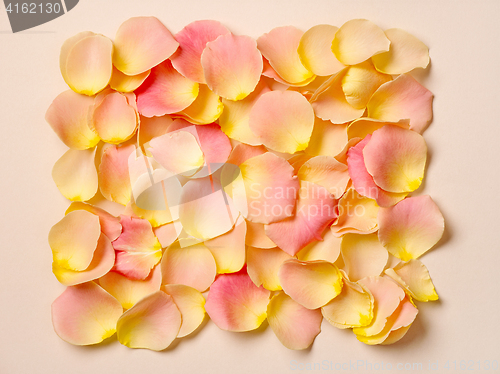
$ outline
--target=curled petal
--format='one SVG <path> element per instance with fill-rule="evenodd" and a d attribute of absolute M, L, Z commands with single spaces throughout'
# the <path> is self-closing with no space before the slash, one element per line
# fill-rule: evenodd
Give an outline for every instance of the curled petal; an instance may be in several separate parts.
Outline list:
<path fill-rule="evenodd" d="M 161 271 L 160 266 L 156 266 L 144 280 L 138 280 L 130 279 L 116 272 L 110 272 L 99 279 L 99 284 L 108 292 L 120 302 L 124 309 L 129 309 L 140 300 L 150 294 L 160 290 L 161 282 Z"/>
<path fill-rule="evenodd" d="M 362 139 L 371 134 L 375 131 L 387 125 L 391 125 L 398 126 L 405 129 L 409 128 L 409 119 L 403 119 L 397 122 L 384 121 L 378 120 L 371 118 L 366 117 L 362 117 L 350 123 L 347 129 L 347 133 L 348 139 L 358 138 Z"/>
<path fill-rule="evenodd" d="M 96 148 L 84 150 L 76 150 L 70 149 L 55 163 L 52 172 L 52 177 L 59 190 L 63 196 L 72 201 L 85 201 L 90 199 L 96 194 L 98 187 L 98 177 L 96 168 L 94 162 Z"/>
<path fill-rule="evenodd" d="M 146 220 L 122 215 L 120 221 L 123 227 L 123 231 L 119 238 L 113 242 L 113 246 L 116 251 L 116 262 L 113 270 L 131 279 L 140 280 L 147 278 L 151 270 L 160 260 L 162 255 L 161 246 L 154 234 L 150 223 Z"/>
<path fill-rule="evenodd" d="M 322 240 L 315 241 L 309 244 L 297 253 L 297 258 L 301 261 L 309 261 L 322 260 L 334 263 L 336 262 L 340 254 L 340 250 L 341 238 L 336 237 L 329 228 L 324 231 Z"/>
<path fill-rule="evenodd" d="M 373 178 L 376 185 L 389 192 L 398 193 L 410 192 L 416 190 L 420 185 L 423 179 L 427 155 L 427 147 L 425 141 L 421 135 L 413 131 L 401 128 L 397 126 L 386 126 L 374 132 L 370 140 L 366 145 L 363 150 L 364 163 L 368 172 Z"/>
<path fill-rule="evenodd" d="M 383 272 L 388 260 L 388 253 L 378 240 L 377 233 L 367 235 L 353 234 L 347 234 L 343 236 L 341 246 L 342 257 L 345 265 L 345 269 L 348 276 L 351 281 L 356 281 L 368 276 L 378 276 Z"/>
<path fill-rule="evenodd" d="M 350 179 L 347 166 L 337 161 L 334 157 L 328 156 L 316 156 L 305 162 L 300 168 L 297 175 L 300 180 L 311 182 L 326 188 L 333 197 L 337 199 L 343 195 Z"/>
<path fill-rule="evenodd" d="M 139 88 L 150 74 L 150 69 L 140 74 L 131 76 L 126 75 L 114 67 L 111 79 L 109 83 L 110 87 L 114 90 L 125 93 L 132 92 Z"/>
<path fill-rule="evenodd" d="M 112 64 L 113 44 L 111 40 L 103 35 L 94 34 L 84 37 L 79 40 L 64 54 L 64 45 L 61 52 L 61 70 L 63 77 L 72 90 L 78 93 L 92 96 L 105 88 L 110 81 L 112 73 Z M 63 56 L 65 54 L 65 65 L 63 70 Z"/>
<path fill-rule="evenodd" d="M 438 300 L 438 296 L 436 292 L 428 271 L 424 264 L 421 261 L 413 259 L 407 262 L 401 262 L 393 268 L 389 268 L 385 270 L 385 273 L 393 279 L 399 284 L 414 298 L 419 301 L 423 301 L 424 302 Z"/>
<path fill-rule="evenodd" d="M 379 237 L 380 241 L 387 249 L 391 254 L 405 261 L 418 258 L 436 244 L 442 236 L 444 231 L 444 219 L 439 209 L 429 195 L 406 198 L 394 206 L 389 208 L 381 208 L 379 214 Z"/>
<path fill-rule="evenodd" d="M 165 251 L 161 264 L 163 279 L 162 284 L 183 284 L 194 288 L 201 292 L 206 291 L 211 285 L 215 278 L 217 270 L 215 260 L 209 249 L 205 245 L 201 243 L 189 246 L 181 247 L 178 241 L 168 247 Z"/>
<path fill-rule="evenodd" d="M 137 103 L 139 111 L 145 117 L 161 116 L 181 111 L 185 109 L 193 103 L 197 97 L 199 92 L 199 84 L 186 78 L 174 69 L 170 60 L 167 60 L 151 70 L 151 73 L 144 83 L 136 92 L 137 96 Z"/>
<path fill-rule="evenodd" d="M 116 324 L 123 311 L 122 307 L 118 301 L 92 281 L 80 285 L 69 287 L 52 303 L 52 320 L 55 331 L 63 340 L 75 345 L 87 345 L 96 344 L 113 335 L 116 330 Z"/>
<path fill-rule="evenodd" d="M 257 135 L 264 145 L 276 151 L 292 154 L 307 148 L 312 132 L 314 125 L 314 113 L 312 108 L 306 98 L 299 93 L 294 91 L 273 91 L 262 94 L 251 109 L 250 118 L 250 129 Z"/>
<path fill-rule="evenodd" d="M 263 63 L 262 56 L 258 49 L 255 41 L 251 38 L 247 36 L 237 36 L 229 33 L 220 36 L 215 40 L 207 43 L 202 55 L 201 60 L 206 81 L 211 90 L 223 98 L 230 100 L 240 100 L 245 98 L 256 88 L 263 70 Z"/>
<path fill-rule="evenodd" d="M 255 223 L 250 221 L 246 221 L 247 225 L 247 231 L 245 239 L 246 246 L 261 248 L 273 248 L 277 245 L 266 235 L 265 230 L 265 225 L 260 223 Z"/>
<path fill-rule="evenodd" d="M 303 262 L 294 259 L 283 262 L 278 272 L 281 285 L 285 293 L 291 297 L 292 299 L 308 309 L 316 309 L 323 306 L 340 294 L 343 285 L 342 276 L 337 267 L 331 263 L 324 261 Z"/>
<path fill-rule="evenodd" d="M 132 190 L 130 180 L 128 166 L 128 161 L 130 156 L 136 149 L 134 145 L 126 145 L 121 147 L 112 146 L 106 149 L 101 159 L 98 176 L 99 176 L 99 188 L 103 196 L 108 200 L 116 202 L 120 204 L 125 205 L 129 202 L 132 194 Z"/>
<path fill-rule="evenodd" d="M 283 292 L 281 292 L 272 297 L 267 308 L 267 316 L 270 326 L 282 344 L 289 349 L 300 350 L 308 348 L 313 342 L 316 336 L 320 333 L 321 329 L 322 316 L 320 310 L 311 310 L 304 307 L 296 302 Z"/>
<path fill-rule="evenodd" d="M 144 348 L 157 351 L 160 351 L 168 347 L 178 335 L 182 321 L 181 314 L 172 297 L 162 291 L 157 291 L 142 299 L 130 309 L 125 312 L 119 319 L 116 327 L 118 340 L 122 344 L 131 348 Z"/>
<path fill-rule="evenodd" d="M 118 238 L 122 231 L 122 227 L 120 223 L 119 218 L 114 216 L 102 209 L 93 205 L 82 202 L 73 202 L 68 208 L 65 213 L 66 215 L 73 211 L 80 210 L 87 211 L 99 217 L 100 226 L 100 230 L 112 241 Z"/>
<path fill-rule="evenodd" d="M 402 119 L 410 119 L 410 129 L 422 133 L 432 121 L 432 106 L 433 94 L 418 82 L 410 75 L 406 74 L 402 74 L 392 81 L 381 85 L 371 98 L 367 105 L 368 117 L 385 121 L 389 121 L 396 122 Z"/>
<path fill-rule="evenodd" d="M 338 61 L 331 49 L 332 43 L 338 28 L 330 25 L 322 24 L 313 27 L 304 33 L 301 38 L 298 48 L 298 54 L 303 65 L 310 71 L 319 76 L 329 76 L 335 74 L 346 66 Z"/>
<path fill-rule="evenodd" d="M 273 248 L 265 249 L 253 247 L 247 247 L 246 256 L 248 274 L 256 286 L 262 286 L 266 289 L 272 291 L 282 290 L 278 275 L 279 269 L 283 262 L 292 258 L 290 255 L 278 248 Z"/>
<path fill-rule="evenodd" d="M 347 126 L 340 124 L 333 124 L 329 121 L 324 121 L 316 117 L 312 134 L 308 146 L 305 150 L 305 153 L 312 156 L 328 156 L 335 157 L 342 151 L 348 142 L 347 133 Z"/>
<path fill-rule="evenodd" d="M 202 125 L 213 123 L 219 118 L 223 111 L 224 107 L 219 96 L 210 90 L 207 85 L 199 84 L 199 91 L 198 95 L 192 104 L 185 109 L 175 114 L 175 116 L 186 119 L 188 121 L 195 124 Z"/>
<path fill-rule="evenodd" d="M 47 110 L 45 118 L 49 124 L 64 144 L 73 149 L 82 150 L 94 147 L 100 140 L 97 134 L 91 127 L 91 121 L 94 99 L 87 96 L 78 94 L 69 89 L 57 96 Z"/>
<path fill-rule="evenodd" d="M 332 50 L 338 60 L 345 65 L 354 65 L 362 62 L 377 54 L 388 51 L 391 43 L 382 30 L 376 25 L 370 21 L 363 19 L 353 19 L 342 25 L 336 33 L 332 43 Z"/>
<path fill-rule="evenodd" d="M 429 63 L 429 52 L 427 46 L 414 36 L 401 29 L 393 28 L 385 31 L 385 35 L 389 39 L 391 43 L 389 51 L 373 56 L 372 60 L 377 70 L 386 74 L 390 74 L 394 75 L 399 74 L 406 73 L 416 68 L 426 68 Z"/>
<path fill-rule="evenodd" d="M 119 28 L 115 37 L 114 44 L 115 48 L 113 56 L 113 63 L 116 68 L 127 75 L 137 75 L 149 70 L 162 62 L 171 56 L 177 49 L 179 44 L 173 37 L 169 30 L 155 17 L 132 17 L 123 23 Z"/>
<path fill-rule="evenodd" d="M 175 35 L 175 39 L 180 43 L 179 48 L 171 58 L 174 67 L 183 75 L 193 81 L 200 83 L 206 84 L 206 82 L 201 61 L 202 54 L 208 42 L 213 41 L 222 35 L 231 33 L 227 28 L 218 21 L 210 20 L 200 20 L 191 23 L 186 26 L 179 32 Z"/>
<path fill-rule="evenodd" d="M 215 324 L 220 328 L 224 330 L 239 332 L 254 330 L 258 328 L 267 317 L 267 307 L 269 302 L 270 292 L 262 287 L 257 287 L 245 272 L 220 275 L 212 285 L 210 289 L 205 307 L 207 313 Z"/>
<path fill-rule="evenodd" d="M 178 284 L 162 286 L 163 291 L 172 297 L 182 316 L 182 323 L 177 337 L 179 338 L 187 336 L 196 330 L 204 320 L 205 314 L 205 299 L 199 291 L 189 286 Z"/>

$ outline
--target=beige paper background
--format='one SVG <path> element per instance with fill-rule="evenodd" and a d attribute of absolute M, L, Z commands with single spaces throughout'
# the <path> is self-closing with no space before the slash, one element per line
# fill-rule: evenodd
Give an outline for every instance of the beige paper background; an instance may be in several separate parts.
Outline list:
<path fill-rule="evenodd" d="M 426 373 L 429 362 L 439 362 L 439 373 L 453 373 L 453 361 L 474 360 L 473 369 L 484 368 L 485 360 L 500 360 L 499 286 L 500 282 L 500 197 L 499 153 L 500 125 L 498 113 L 500 74 L 500 1 L 434 1 L 430 0 L 334 1 L 261 0 L 241 1 L 83 0 L 67 15 L 27 32 L 11 35 L 5 11 L 0 9 L 0 101 L 1 105 L 0 244 L 0 373 L 277 373 L 300 372 L 298 364 L 331 362 L 345 367 L 335 372 L 373 372 L 377 370 L 352 369 L 348 362 L 367 361 L 373 365 L 384 363 L 387 372 L 404 371 L 405 363 L 421 363 Z M 223 21 L 233 32 L 257 37 L 277 26 L 292 24 L 303 29 L 322 23 L 340 25 L 351 18 L 368 18 L 384 28 L 400 27 L 414 34 L 430 47 L 432 66 L 430 73 L 415 75 L 435 94 L 433 123 L 425 135 L 431 152 L 425 185 L 419 192 L 431 194 L 445 215 L 448 230 L 438 248 L 426 254 L 422 259 L 429 269 L 441 298 L 440 302 L 419 305 L 420 314 L 406 337 L 398 344 L 386 347 L 371 347 L 358 342 L 352 333 L 335 329 L 326 323 L 311 349 L 304 352 L 289 351 L 279 343 L 269 328 L 262 332 L 242 334 L 223 332 L 209 321 L 195 336 L 182 340 L 174 348 L 161 353 L 128 349 L 115 342 L 95 347 L 74 347 L 59 339 L 53 331 L 50 318 L 50 303 L 64 290 L 51 273 L 51 254 L 47 242 L 47 234 L 51 226 L 61 218 L 68 204 L 59 194 L 50 176 L 52 166 L 66 149 L 44 121 L 45 110 L 56 95 L 66 89 L 58 68 L 59 48 L 65 39 L 83 30 L 92 30 L 112 37 L 122 21 L 136 15 L 157 15 L 174 34 L 194 19 L 214 19 Z M 443 369 L 449 359 L 452 370 Z"/>

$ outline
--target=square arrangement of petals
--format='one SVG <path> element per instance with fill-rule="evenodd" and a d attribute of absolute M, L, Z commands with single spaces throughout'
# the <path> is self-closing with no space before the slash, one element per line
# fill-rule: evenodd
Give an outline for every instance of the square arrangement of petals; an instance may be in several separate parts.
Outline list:
<path fill-rule="evenodd" d="M 335 328 L 352 330 L 357 340 L 370 345 L 395 343 L 405 335 L 418 314 L 417 303 L 439 299 L 426 267 L 418 258 L 438 243 L 444 231 L 444 218 L 429 195 L 410 195 L 422 185 L 428 150 L 422 134 L 432 120 L 432 94 L 407 72 L 428 67 L 429 50 L 420 40 L 400 28 L 383 30 L 368 20 L 354 19 L 340 26 L 318 25 L 304 32 L 293 26 L 278 27 L 257 38 L 234 34 L 216 20 L 193 21 L 174 35 L 155 17 L 135 17 L 121 24 L 114 39 L 87 31 L 69 38 L 61 47 L 60 72 L 70 89 L 57 96 L 46 112 L 46 120 L 69 150 L 53 166 L 52 176 L 61 194 L 71 202 L 64 217 L 51 228 L 48 239 L 53 256 L 53 274 L 67 289 L 51 304 L 54 330 L 63 340 L 76 345 L 92 345 L 114 336 L 126 347 L 161 350 L 198 329 L 207 316 L 221 329 L 234 332 L 252 331 L 266 322 L 285 347 L 298 350 L 308 348 L 320 332 L 323 318 Z"/>

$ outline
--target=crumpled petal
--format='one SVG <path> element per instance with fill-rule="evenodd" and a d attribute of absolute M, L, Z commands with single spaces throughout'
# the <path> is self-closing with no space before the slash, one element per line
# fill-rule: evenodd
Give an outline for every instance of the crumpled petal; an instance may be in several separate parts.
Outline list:
<path fill-rule="evenodd" d="M 140 280 L 147 278 L 151 270 L 160 260 L 162 256 L 161 246 L 154 234 L 150 223 L 144 219 L 122 215 L 120 221 L 123 228 L 122 234 L 113 242 L 113 246 L 116 251 L 116 262 L 113 270 L 131 279 Z"/>
<path fill-rule="evenodd" d="M 314 111 L 306 98 L 299 93 L 294 91 L 273 91 L 262 94 L 251 109 L 250 118 L 250 128 L 264 145 L 276 151 L 291 154 L 306 149 L 310 139 L 314 125 Z"/>
<path fill-rule="evenodd" d="M 89 212 L 99 217 L 100 226 L 100 230 L 112 241 L 118 238 L 122 231 L 122 226 L 121 226 L 119 218 L 114 216 L 102 209 L 93 205 L 82 202 L 73 202 L 68 208 L 65 213 L 66 215 L 73 211 L 80 210 L 84 210 Z"/>
<path fill-rule="evenodd" d="M 210 287 L 214 280 L 217 272 L 216 263 L 214 258 L 209 249 L 202 243 L 182 247 L 179 242 L 175 242 L 165 250 L 161 265 L 163 277 L 162 284 L 183 284 L 194 288 L 201 292 L 205 291 Z"/>
<path fill-rule="evenodd" d="M 395 79 L 380 86 L 377 91 L 373 94 L 367 105 L 368 117 L 385 121 L 397 122 L 402 119 L 410 119 L 410 129 L 422 133 L 432 121 L 432 106 L 433 94 L 426 88 L 419 83 L 409 74 L 402 74 Z"/>
<path fill-rule="evenodd" d="M 289 349 L 300 350 L 308 348 L 313 342 L 316 336 L 320 333 L 321 329 L 322 316 L 320 310 L 311 310 L 304 307 L 296 302 L 283 292 L 281 292 L 272 297 L 267 308 L 267 317 L 270 326 L 282 344 Z"/>
<path fill-rule="evenodd" d="M 247 246 L 259 248 L 273 248 L 277 245 L 266 235 L 265 230 L 265 225 L 260 223 L 255 223 L 250 221 L 246 221 L 247 225 L 247 231 L 245 239 L 245 242 Z"/>
<path fill-rule="evenodd" d="M 347 128 L 347 133 L 348 139 L 359 138 L 364 139 L 366 136 L 371 134 L 375 131 L 387 125 L 391 125 L 398 126 L 405 129 L 409 129 L 409 119 L 403 119 L 397 122 L 383 121 L 367 117 L 363 117 L 358 119 L 351 122 Z"/>
<path fill-rule="evenodd" d="M 331 263 L 324 261 L 303 262 L 295 259 L 291 259 L 284 262 L 281 266 L 278 273 L 281 285 L 285 293 L 291 297 L 292 299 L 308 309 L 316 309 L 325 305 L 331 300 L 340 294 L 343 285 L 342 276 L 337 267 Z"/>
<path fill-rule="evenodd" d="M 220 329 L 238 332 L 249 331 L 257 329 L 267 317 L 267 307 L 269 302 L 270 292 L 262 287 L 257 287 L 246 273 L 242 271 L 238 273 L 226 274 L 220 275 L 212 285 L 209 292 L 205 306 L 206 312 L 212 320 Z"/>
<path fill-rule="evenodd" d="M 300 168 L 297 175 L 300 180 L 314 183 L 325 188 L 337 199 L 343 195 L 350 179 L 347 166 L 337 161 L 334 157 L 328 156 L 316 156 L 305 162 Z"/>
<path fill-rule="evenodd" d="M 345 67 L 342 63 L 339 62 L 332 51 L 332 42 L 338 29 L 337 27 L 325 24 L 321 24 L 312 27 L 302 35 L 298 48 L 298 53 L 301 61 L 305 68 L 319 76 L 329 76 L 337 73 Z"/>
<path fill-rule="evenodd" d="M 109 83 L 111 89 L 121 92 L 125 93 L 132 92 L 139 88 L 148 77 L 150 74 L 151 70 L 148 70 L 140 74 L 131 76 L 126 75 L 114 67 L 111 79 Z"/>
<path fill-rule="evenodd" d="M 156 17 L 132 17 L 120 25 L 114 40 L 114 46 L 113 63 L 116 68 L 127 75 L 137 75 L 149 70 L 162 62 L 171 56 L 177 49 L 179 45 L 170 32 Z"/>
<path fill-rule="evenodd" d="M 329 121 L 324 121 L 316 117 L 315 119 L 314 128 L 308 146 L 305 150 L 305 153 L 312 156 L 328 156 L 335 157 L 342 151 L 348 142 L 347 133 L 347 126 L 340 124 L 333 124 Z"/>
<path fill-rule="evenodd" d="M 370 292 L 366 290 L 358 283 L 352 282 L 344 277 L 343 282 L 343 287 L 341 293 L 327 304 L 321 308 L 322 315 L 329 323 L 338 328 L 345 329 L 365 326 L 371 323 L 373 316 L 374 299 Z"/>
<path fill-rule="evenodd" d="M 136 92 L 137 96 L 137 104 L 139 112 L 146 117 L 161 116 L 178 112 L 184 110 L 194 102 L 198 95 L 199 91 L 199 85 L 182 75 L 174 69 L 170 60 L 166 61 L 153 68 L 150 75 Z"/>
<path fill-rule="evenodd" d="M 55 163 L 52 172 L 52 177 L 61 194 L 66 198 L 72 201 L 85 201 L 90 199 L 96 194 L 98 187 L 98 177 L 96 168 L 94 162 L 96 148 L 84 150 L 78 150 L 70 149 Z"/>
<path fill-rule="evenodd" d="M 429 63 L 429 52 L 427 46 L 414 36 L 402 29 L 394 28 L 385 31 L 385 35 L 389 39 L 391 43 L 389 51 L 373 56 L 372 60 L 377 70 L 384 73 L 393 75 L 406 73 L 416 68 L 426 68 Z"/>
<path fill-rule="evenodd" d="M 289 254 L 276 247 L 267 249 L 252 247 L 247 247 L 246 253 L 247 269 L 248 274 L 256 286 L 262 286 L 266 289 L 272 291 L 282 290 L 278 275 L 279 269 L 283 262 L 292 258 Z"/>
<path fill-rule="evenodd" d="M 205 299 L 199 291 L 189 286 L 179 284 L 166 285 L 162 287 L 163 291 L 172 297 L 182 316 L 182 323 L 177 336 L 179 338 L 185 337 L 195 331 L 203 321 L 205 316 Z"/>
<path fill-rule="evenodd" d="M 427 156 L 427 147 L 424 138 L 419 134 L 413 131 L 401 128 L 397 126 L 386 126 L 374 132 L 363 150 L 364 161 L 367 171 L 373 178 L 376 185 L 389 192 L 398 193 L 410 192 L 416 190 L 420 185 L 424 176 L 425 167 Z"/>
<path fill-rule="evenodd" d="M 264 34 L 257 39 L 257 45 L 262 54 L 269 62 L 272 67 L 283 80 L 292 85 L 305 85 L 312 81 L 315 77 L 313 73 L 304 67 L 300 60 L 298 50 L 300 42 L 303 32 L 295 27 L 291 26 L 276 27 L 268 33 Z"/>
<path fill-rule="evenodd" d="M 388 260 L 388 252 L 379 241 L 376 233 L 366 235 L 354 234 L 347 234 L 342 237 L 341 248 L 342 257 L 345 265 L 345 270 L 350 280 L 355 282 L 365 277 L 372 276 L 378 276 L 383 272 Z"/>
<path fill-rule="evenodd" d="M 192 123 L 202 125 L 213 123 L 221 116 L 224 106 L 219 96 L 210 90 L 208 86 L 200 83 L 198 95 L 192 104 L 183 110 L 175 114 L 176 117 L 183 118 Z"/>
<path fill-rule="evenodd" d="M 365 19 L 353 19 L 343 24 L 336 33 L 332 43 L 332 50 L 338 60 L 345 65 L 355 65 L 364 61 L 377 54 L 388 51 L 391 43 L 382 30 L 372 22 Z"/>
<path fill-rule="evenodd" d="M 391 254 L 405 261 L 418 258 L 436 244 L 442 237 L 444 230 L 444 219 L 439 209 L 429 195 L 410 197 L 403 200 L 394 206 L 389 208 L 381 208 L 378 215 L 379 223 L 379 240 L 387 249 Z"/>
<path fill-rule="evenodd" d="M 297 253 L 297 258 L 301 261 L 309 261 L 322 260 L 330 262 L 335 263 L 338 258 L 340 254 L 340 249 L 341 239 L 335 236 L 330 228 L 327 228 L 322 236 L 322 240 L 314 241 L 302 249 Z"/>
<path fill-rule="evenodd" d="M 425 266 L 421 261 L 413 259 L 407 262 L 401 262 L 393 268 L 389 268 L 385 270 L 385 274 L 389 276 L 404 288 L 408 293 L 412 297 L 419 301 L 425 302 L 438 300 L 438 295 L 435 290 L 435 288 L 430 277 L 429 272 Z"/>
<path fill-rule="evenodd" d="M 157 291 L 142 299 L 130 309 L 125 312 L 118 320 L 116 328 L 118 341 L 122 344 L 130 348 L 144 348 L 157 351 L 165 349 L 174 341 L 179 332 L 182 321 L 181 314 L 172 297 L 162 291 Z"/>
<path fill-rule="evenodd" d="M 336 206 L 338 201 L 323 187 L 307 181 L 300 181 L 300 192 L 295 215 L 278 222 L 271 223 L 265 228 L 267 236 L 283 250 L 293 256 L 308 244 L 316 240 L 322 240 L 321 235 L 326 227 L 337 217 Z"/>
<path fill-rule="evenodd" d="M 55 331 L 61 339 L 75 345 L 87 345 L 96 344 L 113 335 L 116 330 L 116 324 L 123 311 L 122 307 L 119 302 L 95 283 L 89 282 L 80 285 L 69 287 L 52 303 L 52 320 Z"/>
<path fill-rule="evenodd" d="M 218 95 L 226 99 L 235 101 L 243 99 L 253 92 L 259 81 L 263 70 L 263 63 L 262 56 L 258 49 L 255 40 L 247 36 L 236 36 L 229 33 L 220 36 L 213 41 L 207 43 L 205 48 L 201 56 L 201 62 L 206 82 L 210 89 Z"/>
<path fill-rule="evenodd" d="M 150 294 L 160 290 L 161 282 L 161 271 L 160 266 L 156 266 L 144 280 L 138 280 L 130 279 L 119 273 L 112 271 L 108 273 L 99 279 L 99 284 L 108 292 L 120 302 L 124 309 L 129 309 L 140 300 Z"/>
<path fill-rule="evenodd" d="M 92 127 L 92 115 L 94 99 L 84 95 L 77 94 L 71 90 L 67 90 L 57 96 L 49 107 L 46 113 L 45 118 L 54 131 L 64 144 L 73 149 L 82 150 L 94 147 L 100 141 L 99 137 Z"/>
<path fill-rule="evenodd" d="M 204 243 L 211 252 L 214 257 L 217 267 L 217 273 L 233 273 L 241 270 L 245 262 L 245 240 L 247 229 L 246 230 L 247 225 L 243 217 L 239 216 L 233 228 L 225 234 L 206 241 Z"/>
<path fill-rule="evenodd" d="M 132 191 L 129 174 L 128 165 L 129 157 L 136 149 L 134 145 L 126 145 L 121 147 L 111 146 L 107 148 L 102 156 L 98 174 L 99 180 L 99 188 L 101 193 L 107 200 L 116 202 L 123 205 L 127 205 L 130 200 L 132 195 Z"/>
<path fill-rule="evenodd" d="M 64 79 L 73 91 L 90 96 L 94 95 L 105 88 L 110 81 L 112 74 L 113 64 L 112 66 L 113 43 L 110 39 L 102 35 L 87 32 L 78 34 L 66 41 L 61 48 L 60 62 L 61 72 Z"/>

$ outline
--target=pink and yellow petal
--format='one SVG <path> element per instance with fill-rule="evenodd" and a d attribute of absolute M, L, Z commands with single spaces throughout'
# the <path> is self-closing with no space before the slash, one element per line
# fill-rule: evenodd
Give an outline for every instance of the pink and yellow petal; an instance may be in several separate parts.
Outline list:
<path fill-rule="evenodd" d="M 98 174 L 99 178 L 99 188 L 103 196 L 108 200 L 124 205 L 128 204 L 131 198 L 132 192 L 128 167 L 129 157 L 136 149 L 134 145 L 126 145 L 121 147 L 112 146 L 107 148 L 102 156 Z"/>
<path fill-rule="evenodd" d="M 201 125 L 209 124 L 215 122 L 222 114 L 224 106 L 219 96 L 210 90 L 208 86 L 200 83 L 199 87 L 199 91 L 198 95 L 192 104 L 183 110 L 174 115 L 177 117 L 183 118 L 194 124 Z"/>
<path fill-rule="evenodd" d="M 256 286 L 262 286 L 266 289 L 272 291 L 282 290 L 278 274 L 279 269 L 283 262 L 292 258 L 290 255 L 278 248 L 271 248 L 267 249 L 252 247 L 247 247 L 246 252 L 247 271 L 249 276 Z"/>
<path fill-rule="evenodd" d="M 311 261 L 322 260 L 330 262 L 335 263 L 339 257 L 340 253 L 341 238 L 335 236 L 330 228 L 327 228 L 324 232 L 322 236 L 322 240 L 314 241 L 302 249 L 297 253 L 297 258 L 301 261 Z"/>
<path fill-rule="evenodd" d="M 328 156 L 335 157 L 342 151 L 348 142 L 347 131 L 347 125 L 337 124 L 333 124 L 329 121 L 324 121 L 317 117 L 316 117 L 312 134 L 307 148 L 305 149 L 305 153 L 312 156 Z"/>
<path fill-rule="evenodd" d="M 169 246 L 177 240 L 182 230 L 182 226 L 179 221 L 175 221 L 153 228 L 153 230 L 155 235 L 163 248 L 165 248 Z"/>
<path fill-rule="evenodd" d="M 87 211 L 99 217 L 100 226 L 100 230 L 112 241 L 118 238 L 122 231 L 122 227 L 120 223 L 119 218 L 114 216 L 102 209 L 93 205 L 82 202 L 73 202 L 68 208 L 65 213 L 66 215 L 73 211 L 82 210 Z"/>
<path fill-rule="evenodd" d="M 363 117 L 358 119 L 351 122 L 347 128 L 347 133 L 348 139 L 359 138 L 363 139 L 367 136 L 371 134 L 375 131 L 387 125 L 391 125 L 398 126 L 405 129 L 409 129 L 409 119 L 403 119 L 397 122 L 384 121 L 366 117 Z"/>
<path fill-rule="evenodd" d="M 138 131 L 138 146 L 142 147 L 154 138 L 161 136 L 167 133 L 169 128 L 173 122 L 172 118 L 166 114 L 165 116 L 151 117 L 142 117 L 141 115 Z"/>
<path fill-rule="evenodd" d="M 250 221 L 246 221 L 247 225 L 247 231 L 245 239 L 245 242 L 247 246 L 259 248 L 263 248 L 267 249 L 276 247 L 276 244 L 266 235 L 265 230 L 265 225 L 260 223 L 255 223 Z"/>
<path fill-rule="evenodd" d="M 126 75 L 114 67 L 111 79 L 109 83 L 110 87 L 114 90 L 125 93 L 132 92 L 139 88 L 144 82 L 148 77 L 151 71 L 149 70 L 146 71 L 137 75 L 131 75 L 133 76 Z"/>
<path fill-rule="evenodd" d="M 328 156 L 316 156 L 305 162 L 300 168 L 297 175 L 300 180 L 314 183 L 327 189 L 330 194 L 337 199 L 343 195 L 350 179 L 347 166 L 337 161 L 334 157 Z"/>

